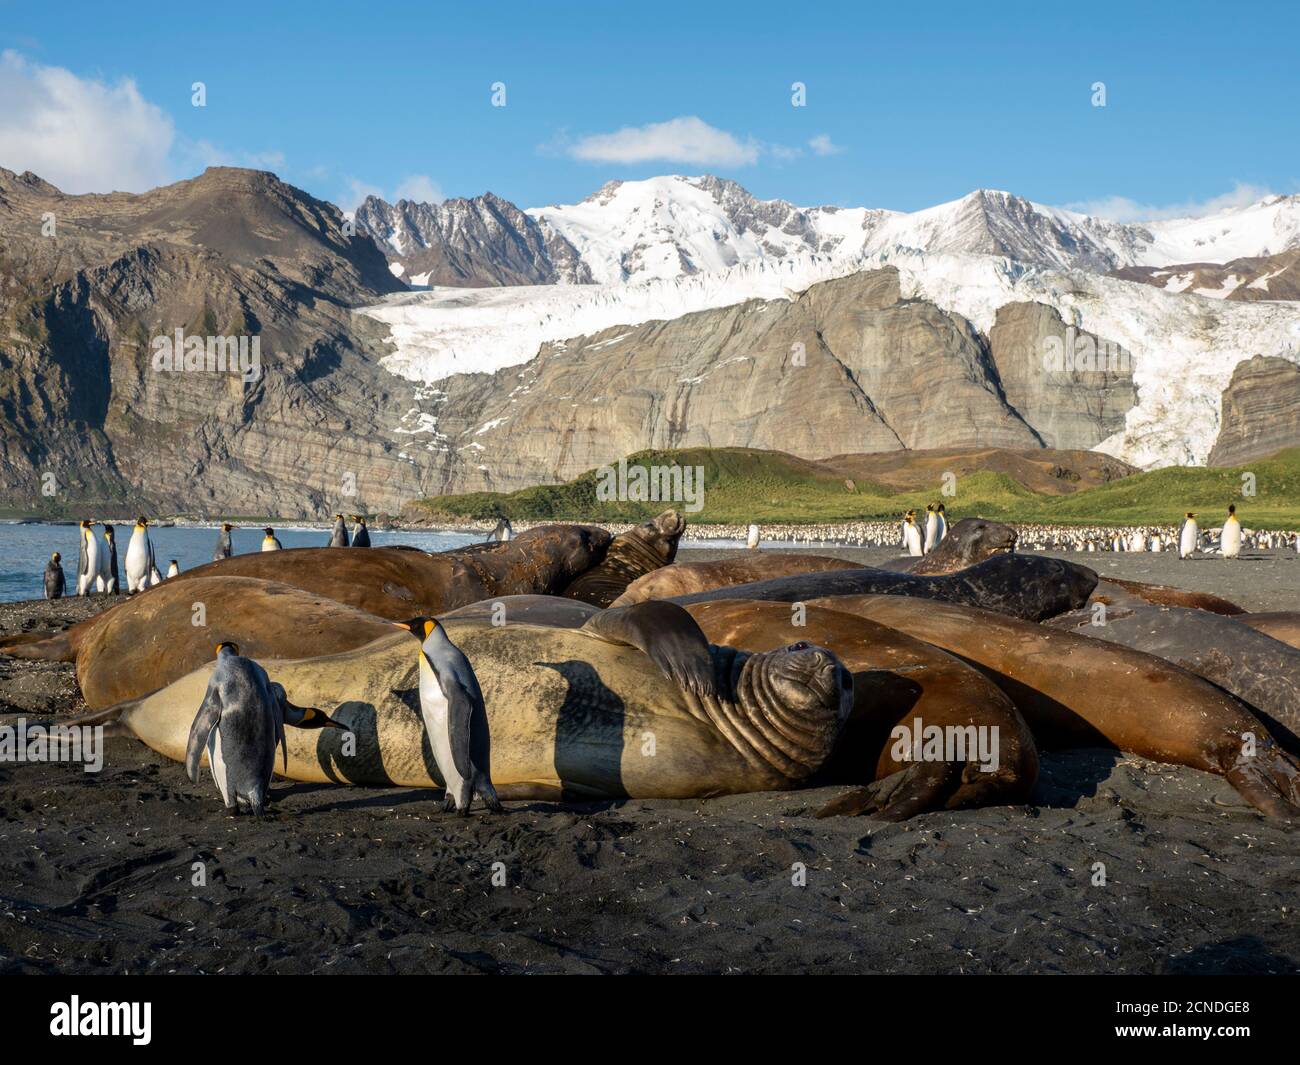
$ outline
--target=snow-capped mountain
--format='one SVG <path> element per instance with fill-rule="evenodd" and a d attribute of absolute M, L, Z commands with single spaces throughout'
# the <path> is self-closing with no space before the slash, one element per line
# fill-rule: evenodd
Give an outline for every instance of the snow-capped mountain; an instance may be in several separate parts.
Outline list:
<path fill-rule="evenodd" d="M 591 282 L 591 275 L 569 242 L 513 205 L 489 192 L 472 199 L 451 199 L 435 205 L 402 200 L 394 205 L 372 195 L 354 213 L 356 228 L 371 235 L 388 257 L 393 273 L 415 286 L 436 285 L 480 286 L 534 284 L 570 284 Z"/>

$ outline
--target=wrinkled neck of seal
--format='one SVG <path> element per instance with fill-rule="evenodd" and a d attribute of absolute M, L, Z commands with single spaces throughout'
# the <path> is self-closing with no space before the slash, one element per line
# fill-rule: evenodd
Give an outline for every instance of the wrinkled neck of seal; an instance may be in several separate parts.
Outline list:
<path fill-rule="evenodd" d="M 710 645 L 719 692 L 718 698 L 682 691 L 691 714 L 712 724 L 755 769 L 770 776 L 774 785 L 801 781 L 812 775 L 829 756 L 851 704 L 851 689 L 824 692 L 804 705 L 790 706 L 778 690 L 773 666 L 784 650 L 754 653 Z"/>

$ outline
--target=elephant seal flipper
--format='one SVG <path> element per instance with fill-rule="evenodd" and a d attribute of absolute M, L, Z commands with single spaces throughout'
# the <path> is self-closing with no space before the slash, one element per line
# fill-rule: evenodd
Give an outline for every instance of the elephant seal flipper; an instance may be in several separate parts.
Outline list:
<path fill-rule="evenodd" d="M 945 796 L 954 791 L 961 774 L 961 766 L 952 762 L 915 762 L 910 766 L 865 786 L 856 788 L 830 801 L 815 812 L 817 818 L 867 815 L 880 820 L 900 822 L 929 811 L 943 809 Z"/>
<path fill-rule="evenodd" d="M 718 688 L 708 641 L 695 619 L 679 605 L 663 601 L 647 601 L 594 614 L 579 630 L 609 642 L 635 647 L 648 656 L 666 676 L 684 690 L 702 696 L 717 696 Z"/>

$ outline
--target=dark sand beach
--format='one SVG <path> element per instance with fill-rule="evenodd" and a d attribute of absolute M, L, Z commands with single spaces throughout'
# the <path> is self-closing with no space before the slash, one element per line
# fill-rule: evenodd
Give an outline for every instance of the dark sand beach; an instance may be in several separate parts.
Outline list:
<path fill-rule="evenodd" d="M 1030 805 L 924 815 L 904 824 L 810 817 L 838 788 L 688 801 L 632 801 L 574 806 L 511 802 L 502 818 L 476 811 L 464 820 L 439 814 L 435 792 L 275 782 L 276 805 L 263 821 L 226 815 L 207 776 L 191 786 L 180 766 L 127 739 L 109 739 L 101 773 L 66 764 L 0 765 L 0 972 L 639 972 L 1292 973 L 1300 969 L 1300 931 L 1295 888 L 1300 849 L 1294 823 L 1263 818 L 1220 777 L 1095 749 L 1045 756 L 1039 786 Z M 1258 611 L 1300 607 L 1300 559 L 1180 562 L 1170 556 L 1069 556 L 1110 574 L 1212 591 Z M 68 714 L 81 708 L 72 666 L 0 659 L 0 722 Z M 96 601 L 0 604 L 0 632 L 11 633 L 88 616 Z M 826 552 L 873 561 L 892 553 L 827 548 Z M 716 553 L 689 549 L 683 562 Z"/>

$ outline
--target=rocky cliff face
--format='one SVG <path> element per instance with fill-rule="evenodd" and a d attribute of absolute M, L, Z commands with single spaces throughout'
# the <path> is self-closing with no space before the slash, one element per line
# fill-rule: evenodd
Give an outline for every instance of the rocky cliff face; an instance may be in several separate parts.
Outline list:
<path fill-rule="evenodd" d="M 1117 345 L 1089 333 L 1066 326 L 1056 309 L 1039 303 L 1012 303 L 1000 307 L 989 336 L 990 350 L 1008 403 L 1030 424 L 1047 447 L 1062 449 L 1089 449 L 1125 427 L 1125 413 L 1136 404 L 1131 354 Z"/>
<path fill-rule="evenodd" d="M 358 230 L 370 235 L 406 280 L 421 284 L 473 287 L 507 285 L 591 283 L 592 276 L 571 243 L 545 223 L 528 216 L 512 204 L 490 193 L 470 199 L 451 199 L 437 205 L 401 200 L 395 205 L 371 195 L 354 214 Z"/>
<path fill-rule="evenodd" d="M 1151 285 L 1172 292 L 1189 292 L 1196 295 L 1240 301 L 1279 300 L 1300 300 L 1300 249 L 1293 249 L 1272 255 L 1238 258 L 1225 263 L 1194 263 L 1158 267 L 1132 266 L 1115 271 L 1114 276 Z"/>
<path fill-rule="evenodd" d="M 1238 364 L 1222 399 L 1222 420 L 1219 436 L 1209 457 L 1210 466 L 1232 466 L 1270 455 L 1281 449 L 1300 445 L 1300 365 L 1279 357 L 1257 356 Z"/>
<path fill-rule="evenodd" d="M 31 175 L 0 173 L 0 506 L 25 513 L 194 512 L 292 516 L 324 513 L 336 508 L 392 509 L 425 487 L 418 471 L 402 456 L 401 421 L 415 405 L 414 385 L 381 369 L 382 330 L 350 309 L 401 287 L 368 237 L 345 235 L 339 210 L 263 173 L 214 167 L 195 179 L 136 195 L 67 196 Z M 253 382 L 229 371 L 159 369 L 159 338 L 174 338 L 178 329 L 205 347 L 207 337 L 257 338 L 262 372 Z"/>
<path fill-rule="evenodd" d="M 428 406 L 430 425 L 412 441 L 439 470 L 442 491 L 509 490 L 535 483 L 560 481 L 639 449 L 705 446 L 772 448 L 814 459 L 849 453 L 931 448 L 1044 447 L 1036 416 L 1070 447 L 1086 447 L 1107 435 L 1116 416 L 1122 420 L 1123 388 L 1110 376 L 1079 375 L 1055 386 L 1038 386 L 1022 349 L 1037 352 L 1042 336 L 1062 324 L 1028 305 L 1005 321 L 995 348 L 964 319 L 924 301 L 900 298 L 898 271 L 888 268 L 821 283 L 791 300 L 757 301 L 546 345 L 535 360 L 488 375 L 457 375 L 439 382 Z M 1017 396 L 1032 413 L 1017 408 L 1000 374 L 1004 363 Z"/>

